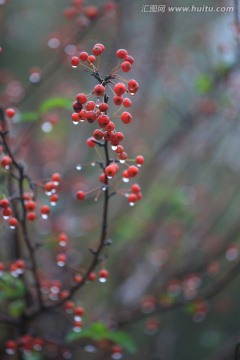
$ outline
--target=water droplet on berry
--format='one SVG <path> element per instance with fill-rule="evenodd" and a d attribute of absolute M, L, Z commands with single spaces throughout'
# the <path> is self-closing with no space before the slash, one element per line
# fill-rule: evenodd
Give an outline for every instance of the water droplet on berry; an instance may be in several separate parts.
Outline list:
<path fill-rule="evenodd" d="M 121 159 L 120 162 L 122 164 L 126 163 L 124 162 L 126 161 Z"/>
<path fill-rule="evenodd" d="M 72 64 L 72 68 L 77 68 L 77 66 L 73 65 Z"/>
<path fill-rule="evenodd" d="M 73 329 L 74 332 L 80 332 L 82 329 L 80 327 L 76 326 L 74 326 Z"/>
<path fill-rule="evenodd" d="M 7 164 L 4 168 L 5 170 L 9 170 L 10 168 L 9 164 L 8 166 Z"/>
<path fill-rule="evenodd" d="M 46 133 L 47 133 L 51 132 L 53 127 L 51 123 L 49 122 L 44 122 L 41 126 L 42 131 Z"/>
<path fill-rule="evenodd" d="M 80 322 L 82 319 L 83 318 L 78 315 L 76 315 L 75 314 L 74 319 L 76 322 Z"/>
<path fill-rule="evenodd" d="M 103 185 L 105 186 L 102 186 L 102 191 L 106 191 L 107 190 L 107 186 Z"/>
<path fill-rule="evenodd" d="M 139 167 L 143 166 L 141 164 L 137 164 L 137 167 L 141 168 Z"/>
<path fill-rule="evenodd" d="M 124 177 L 122 178 L 123 182 L 128 183 L 129 182 L 129 178 Z"/>
<path fill-rule="evenodd" d="M 53 201 L 52 202 L 51 200 L 50 205 L 55 206 L 56 206 L 57 203 Z"/>
<path fill-rule="evenodd" d="M 48 215 L 46 214 L 42 214 L 41 217 L 42 215 L 42 219 L 48 219 Z"/>
<path fill-rule="evenodd" d="M 111 359 L 118 360 L 122 359 L 122 354 L 120 353 L 114 353 L 114 355 L 113 353 L 111 357 L 113 358 Z"/>
<path fill-rule="evenodd" d="M 108 179 L 112 179 L 112 176 L 107 176 Z"/>
<path fill-rule="evenodd" d="M 95 162 L 91 162 L 91 166 L 93 167 L 97 165 L 96 164 Z"/>
<path fill-rule="evenodd" d="M 9 220 L 10 216 L 5 216 L 7 215 L 3 216 L 4 221 L 5 220 Z"/>
<path fill-rule="evenodd" d="M 60 267 L 64 267 L 65 266 L 65 262 L 63 261 L 57 261 L 57 265 Z"/>
<path fill-rule="evenodd" d="M 115 151 L 117 148 L 118 147 L 114 145 L 110 147 L 113 149 L 111 150 Z"/>
<path fill-rule="evenodd" d="M 80 119 L 80 122 L 84 122 L 85 120 L 84 119 Z"/>
<path fill-rule="evenodd" d="M 65 247 L 67 244 L 67 242 L 65 241 L 60 241 L 59 244 L 60 246 Z"/>
<path fill-rule="evenodd" d="M 95 352 L 96 350 L 95 346 L 91 345 L 86 345 L 84 348 L 85 351 L 91 353 Z"/>
<path fill-rule="evenodd" d="M 129 92 L 130 95 L 133 96 L 136 94 L 133 92 Z"/>
<path fill-rule="evenodd" d="M 76 164 L 76 169 L 79 171 L 83 170 L 82 169 L 82 167 L 79 163 L 77 166 Z"/>
<path fill-rule="evenodd" d="M 13 349 L 7 348 L 6 351 L 7 354 L 9 355 L 13 355 L 17 352 Z"/>
<path fill-rule="evenodd" d="M 100 283 L 104 283 L 108 280 L 104 277 L 100 277 L 99 280 Z"/>
<path fill-rule="evenodd" d="M 78 125 L 79 122 L 77 121 L 73 121 L 74 126 L 75 125 Z"/>
<path fill-rule="evenodd" d="M 134 206 L 136 204 L 133 202 L 129 202 L 130 207 L 131 206 Z"/>
<path fill-rule="evenodd" d="M 47 191 L 44 193 L 48 196 L 52 195 L 52 191 Z"/>
<path fill-rule="evenodd" d="M 15 228 L 16 230 L 16 226 L 12 225 L 11 224 L 10 229 L 14 230 Z"/>

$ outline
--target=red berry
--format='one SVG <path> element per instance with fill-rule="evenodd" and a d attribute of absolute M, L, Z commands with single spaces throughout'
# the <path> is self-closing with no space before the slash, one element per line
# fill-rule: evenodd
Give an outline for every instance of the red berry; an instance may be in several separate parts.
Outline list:
<path fill-rule="evenodd" d="M 85 193 L 82 191 L 78 191 L 76 195 L 78 200 L 84 200 L 85 198 Z"/>
<path fill-rule="evenodd" d="M 79 56 L 79 59 L 82 61 L 87 61 L 88 57 L 88 53 L 86 52 L 81 52 Z"/>
<path fill-rule="evenodd" d="M 76 68 L 78 66 L 79 62 L 79 60 L 77 56 L 73 56 L 71 61 L 72 67 Z"/>
<path fill-rule="evenodd" d="M 64 303 L 64 308 L 65 308 L 67 312 L 72 312 L 74 308 L 74 302 L 70 301 L 66 301 L 68 302 Z"/>
<path fill-rule="evenodd" d="M 100 271 L 99 269 L 98 275 L 100 279 L 103 278 L 103 279 L 107 279 L 109 275 L 109 272 L 105 269 L 101 269 Z"/>
<path fill-rule="evenodd" d="M 98 8 L 95 6 L 89 6 L 85 8 L 85 15 L 91 19 L 92 20 L 96 19 L 98 15 Z"/>
<path fill-rule="evenodd" d="M 94 101 L 88 101 L 85 106 L 86 110 L 89 111 L 94 110 L 96 105 Z"/>
<path fill-rule="evenodd" d="M 96 277 L 96 274 L 94 272 L 90 272 L 88 276 L 88 280 L 90 281 L 94 281 Z"/>
<path fill-rule="evenodd" d="M 5 199 L 1 199 L 0 202 L 0 207 L 4 208 L 5 209 L 9 207 L 9 201 L 8 200 L 4 198 Z"/>
<path fill-rule="evenodd" d="M 79 103 L 83 104 L 86 103 L 87 99 L 87 96 L 83 93 L 79 93 L 78 95 L 77 93 L 76 99 Z"/>
<path fill-rule="evenodd" d="M 107 141 L 111 141 L 111 140 L 114 135 L 114 133 L 112 132 L 105 131 L 104 134 L 104 139 Z"/>
<path fill-rule="evenodd" d="M 115 124 L 114 123 L 110 121 L 106 127 L 105 125 L 105 130 L 109 132 L 113 131 L 115 127 Z"/>
<path fill-rule="evenodd" d="M 36 218 L 36 213 L 32 211 L 28 213 L 27 216 L 27 220 L 30 221 L 34 221 Z"/>
<path fill-rule="evenodd" d="M 95 139 L 92 137 L 91 137 L 86 140 L 88 141 L 86 141 L 88 146 L 91 147 L 95 147 L 96 145 Z"/>
<path fill-rule="evenodd" d="M 113 89 L 116 95 L 120 95 L 119 96 L 125 93 L 126 91 L 126 86 L 122 83 L 117 83 L 114 87 Z"/>
<path fill-rule="evenodd" d="M 130 177 L 134 177 L 138 174 L 139 170 L 138 169 L 135 165 L 131 165 L 131 167 L 130 165 L 127 171 L 129 176 Z"/>
<path fill-rule="evenodd" d="M 74 101 L 72 105 L 75 112 L 78 113 L 82 110 L 82 104 L 77 101 Z"/>
<path fill-rule="evenodd" d="M 118 49 L 116 53 L 117 57 L 118 57 L 122 59 L 124 59 L 128 54 L 126 50 L 124 49 L 119 49 L 119 51 Z"/>
<path fill-rule="evenodd" d="M 31 211 L 35 210 L 36 206 L 36 202 L 32 200 L 30 200 L 25 203 L 25 207 L 27 211 Z"/>
<path fill-rule="evenodd" d="M 123 100 L 123 98 L 121 96 L 115 95 L 113 99 L 114 104 L 118 106 L 122 104 Z"/>
<path fill-rule="evenodd" d="M 112 354 L 113 355 L 118 354 L 122 354 L 123 350 L 121 346 L 117 345 L 113 345 L 111 350 Z"/>
<path fill-rule="evenodd" d="M 59 183 L 61 180 L 61 175 L 58 173 L 54 173 L 52 176 L 52 181 L 58 184 L 59 184 Z"/>
<path fill-rule="evenodd" d="M 87 59 L 87 60 L 90 65 L 94 63 L 96 61 L 96 57 L 93 55 L 89 55 Z"/>
<path fill-rule="evenodd" d="M 112 164 L 108 165 L 105 169 L 105 175 L 109 178 L 113 178 L 111 177 L 115 176 L 117 171 L 115 166 L 113 165 L 115 164 Z"/>
<path fill-rule="evenodd" d="M 107 115 L 103 115 L 105 114 L 101 115 L 98 117 L 98 123 L 100 127 L 104 128 L 109 124 L 110 120 L 109 116 Z"/>
<path fill-rule="evenodd" d="M 101 47 L 101 44 L 97 44 L 93 47 L 92 51 L 95 56 L 98 56 L 102 54 L 103 50 L 103 44 Z"/>
<path fill-rule="evenodd" d="M 126 61 L 124 61 L 121 66 L 122 70 L 125 72 L 129 72 L 131 70 L 131 66 L 130 62 Z"/>
<path fill-rule="evenodd" d="M 87 115 L 87 111 L 83 109 L 78 113 L 79 119 L 82 123 L 84 120 L 86 120 Z"/>
<path fill-rule="evenodd" d="M 127 108 L 131 106 L 131 100 L 128 98 L 124 98 L 123 101 L 123 106 Z"/>
<path fill-rule="evenodd" d="M 99 180 L 101 183 L 105 183 L 106 181 L 106 177 L 105 173 L 102 173 L 101 175 L 100 173 Z"/>
<path fill-rule="evenodd" d="M 57 263 L 58 266 L 63 267 L 65 265 L 66 261 L 66 255 L 62 253 L 58 254 L 56 259 Z"/>
<path fill-rule="evenodd" d="M 135 205 L 133 204 L 137 201 L 137 197 L 136 194 L 129 194 L 128 199 L 128 201 L 130 205 Z"/>
<path fill-rule="evenodd" d="M 132 65 L 134 62 L 134 58 L 132 56 L 128 55 L 125 57 L 125 61 L 127 61 Z"/>
<path fill-rule="evenodd" d="M 141 166 L 144 162 L 144 157 L 140 155 L 139 154 L 136 158 L 136 162 L 138 166 Z"/>
<path fill-rule="evenodd" d="M 133 95 L 136 93 L 139 87 L 139 85 L 136 80 L 132 79 L 128 81 L 128 89 L 130 94 Z"/>
<path fill-rule="evenodd" d="M 6 116 L 9 118 L 13 118 L 15 114 L 15 110 L 11 108 L 7 108 L 5 111 Z"/>
<path fill-rule="evenodd" d="M 80 306 L 79 306 L 75 308 L 74 313 L 75 315 L 81 317 L 84 313 L 84 309 Z"/>
<path fill-rule="evenodd" d="M 78 113 L 72 113 L 72 120 L 74 124 L 75 122 L 75 124 L 79 122 L 79 117 Z"/>
<path fill-rule="evenodd" d="M 122 145 L 118 145 L 116 151 L 116 153 L 120 153 L 119 154 L 123 152 L 124 151 L 124 147 Z"/>
<path fill-rule="evenodd" d="M 124 170 L 122 174 L 123 179 L 129 179 L 129 175 L 127 170 Z"/>
<path fill-rule="evenodd" d="M 95 86 L 93 91 L 95 95 L 99 96 L 103 96 L 105 92 L 105 87 L 103 85 L 99 84 Z"/>
<path fill-rule="evenodd" d="M 7 220 L 12 214 L 12 210 L 10 208 L 6 208 L 2 210 L 2 214 L 4 219 Z"/>
<path fill-rule="evenodd" d="M 108 109 L 108 104 L 106 103 L 101 103 L 99 106 L 99 110 L 102 112 L 106 112 Z"/>
<path fill-rule="evenodd" d="M 9 219 L 9 224 L 10 228 L 15 229 L 16 225 L 17 227 L 18 221 L 16 218 L 13 217 Z"/>
<path fill-rule="evenodd" d="M 128 154 L 127 153 L 123 151 L 123 153 L 122 151 L 119 155 L 119 159 L 121 160 L 125 160 L 124 161 L 128 158 Z"/>
<path fill-rule="evenodd" d="M 116 132 L 114 136 L 114 139 L 119 142 L 123 141 L 124 137 L 123 133 L 121 132 Z"/>
<path fill-rule="evenodd" d="M 93 133 L 93 137 L 97 140 L 101 140 L 103 137 L 103 132 L 99 129 L 95 129 Z"/>
<path fill-rule="evenodd" d="M 87 111 L 86 114 L 86 119 L 89 123 L 93 123 L 97 118 L 97 115 L 95 111 L 91 110 L 89 111 Z"/>
<path fill-rule="evenodd" d="M 55 203 L 57 203 L 59 198 L 57 194 L 53 194 L 52 196 L 51 194 L 49 201 L 50 199 L 50 204 L 53 206 L 57 204 Z"/>
<path fill-rule="evenodd" d="M 132 120 L 132 116 L 128 111 L 127 113 L 126 111 L 121 114 L 121 119 L 124 124 L 129 124 Z"/>
<path fill-rule="evenodd" d="M 12 160 L 10 156 L 6 155 L 2 158 L 1 162 L 1 166 L 5 169 L 7 170 L 9 169 L 12 162 Z"/>
<path fill-rule="evenodd" d="M 132 192 L 136 194 L 138 194 L 141 190 L 139 185 L 137 184 L 133 184 L 131 188 Z"/>
<path fill-rule="evenodd" d="M 41 208 L 41 213 L 43 218 L 47 218 L 50 212 L 50 207 L 47 205 L 43 205 Z"/>

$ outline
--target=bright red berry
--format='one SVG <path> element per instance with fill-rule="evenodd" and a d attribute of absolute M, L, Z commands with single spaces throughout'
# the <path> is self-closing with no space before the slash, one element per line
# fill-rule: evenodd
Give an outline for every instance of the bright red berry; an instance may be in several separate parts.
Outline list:
<path fill-rule="evenodd" d="M 130 62 L 126 61 L 124 61 L 121 66 L 121 67 L 124 73 L 125 72 L 129 72 L 131 70 L 131 66 Z"/>
<path fill-rule="evenodd" d="M 139 85 L 136 80 L 132 79 L 128 81 L 128 89 L 130 94 L 133 95 L 136 93 L 139 87 Z"/>
<path fill-rule="evenodd" d="M 9 225 L 11 229 L 15 229 L 18 223 L 18 220 L 15 218 L 13 217 L 9 219 Z"/>
<path fill-rule="evenodd" d="M 104 48 L 103 50 L 104 46 L 100 44 L 95 44 L 92 50 L 93 54 L 96 56 L 100 56 L 104 50 Z"/>
<path fill-rule="evenodd" d="M 127 61 L 132 65 L 134 62 L 134 58 L 132 56 L 128 55 L 125 57 L 125 61 Z"/>
<path fill-rule="evenodd" d="M 66 261 L 66 255 L 62 253 L 58 254 L 56 259 L 57 263 L 58 266 L 63 267 L 65 265 Z"/>
<path fill-rule="evenodd" d="M 60 183 L 61 179 L 61 175 L 58 173 L 54 173 L 51 178 L 52 178 L 52 181 L 58 185 Z"/>
<path fill-rule="evenodd" d="M 87 59 L 87 60 L 90 65 L 94 63 L 96 61 L 96 57 L 93 55 L 89 55 Z"/>
<path fill-rule="evenodd" d="M 74 313 L 75 315 L 81 317 L 84 313 L 84 309 L 80 306 L 79 306 L 75 308 Z"/>
<path fill-rule="evenodd" d="M 41 210 L 42 218 L 46 219 L 46 217 L 47 219 L 50 212 L 50 207 L 47 205 L 43 205 L 41 208 Z"/>
<path fill-rule="evenodd" d="M 30 211 L 27 215 L 27 220 L 30 221 L 34 221 L 36 218 L 36 213 L 32 211 Z"/>
<path fill-rule="evenodd" d="M 6 155 L 2 158 L 1 162 L 1 166 L 6 170 L 7 170 L 9 169 L 12 162 L 12 160 L 10 156 Z"/>
<path fill-rule="evenodd" d="M 88 280 L 90 281 L 94 281 L 96 277 L 96 274 L 94 272 L 90 272 L 88 276 Z"/>
<path fill-rule="evenodd" d="M 77 56 L 73 56 L 71 62 L 73 68 L 76 68 L 78 66 L 79 62 L 79 60 Z"/>
<path fill-rule="evenodd" d="M 131 100 L 128 98 L 124 98 L 123 101 L 123 106 L 127 108 L 131 106 Z"/>
<path fill-rule="evenodd" d="M 133 184 L 131 188 L 132 192 L 136 194 L 138 194 L 141 190 L 139 185 L 137 184 Z"/>
<path fill-rule="evenodd" d="M 96 96 L 103 96 L 105 92 L 105 87 L 103 85 L 99 84 L 97 84 L 94 88 L 94 89 L 93 91 Z"/>
<path fill-rule="evenodd" d="M 86 52 L 81 52 L 79 56 L 79 59 L 82 61 L 87 61 L 88 57 L 88 53 Z"/>
<path fill-rule="evenodd" d="M 15 110 L 12 108 L 7 108 L 5 111 L 6 116 L 11 119 L 12 118 L 15 116 Z"/>
<path fill-rule="evenodd" d="M 0 207 L 1 207 L 5 209 L 9 207 L 9 201 L 8 200 L 4 198 L 5 199 L 0 199 Z"/>
<path fill-rule="evenodd" d="M 36 202 L 32 200 L 27 201 L 25 203 L 25 207 L 27 211 L 31 211 L 35 210 L 36 206 Z"/>
<path fill-rule="evenodd" d="M 84 200 L 85 198 L 85 193 L 82 191 L 78 191 L 76 195 L 78 200 Z"/>
<path fill-rule="evenodd" d="M 111 178 L 116 175 L 117 171 L 115 166 L 112 164 L 108 165 L 105 169 L 105 175 L 109 178 Z"/>
<path fill-rule="evenodd" d="M 92 137 L 91 137 L 87 139 L 87 145 L 90 147 L 95 147 L 96 145 L 95 139 Z"/>
<path fill-rule="evenodd" d="M 128 201 L 130 205 L 134 205 L 137 200 L 137 198 L 136 194 L 129 194 L 128 199 Z"/>
<path fill-rule="evenodd" d="M 109 275 L 109 272 L 105 269 L 101 269 L 101 271 L 100 269 L 98 273 L 99 281 L 102 282 L 106 282 L 107 279 Z"/>
<path fill-rule="evenodd" d="M 99 110 L 102 112 L 106 112 L 108 109 L 108 104 L 106 103 L 101 103 L 99 106 Z"/>
<path fill-rule="evenodd" d="M 130 165 L 127 171 L 129 176 L 130 177 L 134 177 L 138 174 L 139 170 L 138 169 L 135 165 L 131 165 L 131 167 Z"/>
<path fill-rule="evenodd" d="M 116 56 L 122 59 L 124 59 L 128 54 L 126 50 L 124 49 L 118 49 L 116 53 Z"/>
<path fill-rule="evenodd" d="M 117 83 L 114 87 L 113 89 L 116 95 L 120 96 L 124 94 L 126 91 L 126 86 L 122 83 Z"/>
<path fill-rule="evenodd" d="M 98 123 L 101 128 L 104 128 L 109 124 L 110 120 L 109 116 L 104 114 L 102 116 L 101 114 L 98 118 Z"/>
<path fill-rule="evenodd" d="M 103 132 L 99 129 L 95 129 L 93 133 L 93 137 L 97 140 L 101 140 L 103 137 Z"/>
<path fill-rule="evenodd" d="M 85 106 L 86 110 L 89 111 L 94 110 L 96 105 L 94 101 L 88 101 Z"/>
<path fill-rule="evenodd" d="M 129 124 L 132 120 L 132 116 L 128 111 L 127 113 L 126 111 L 121 114 L 121 119 L 124 124 Z"/>
<path fill-rule="evenodd" d="M 83 93 L 79 93 L 78 95 L 77 93 L 76 99 L 79 103 L 83 104 L 86 103 L 87 99 L 87 96 Z"/>
<path fill-rule="evenodd" d="M 121 96 L 115 95 L 113 99 L 114 104 L 118 106 L 122 104 L 123 100 L 123 98 Z"/>
<path fill-rule="evenodd" d="M 136 162 L 138 166 L 141 166 L 144 162 L 144 157 L 140 155 L 139 154 L 136 158 Z"/>

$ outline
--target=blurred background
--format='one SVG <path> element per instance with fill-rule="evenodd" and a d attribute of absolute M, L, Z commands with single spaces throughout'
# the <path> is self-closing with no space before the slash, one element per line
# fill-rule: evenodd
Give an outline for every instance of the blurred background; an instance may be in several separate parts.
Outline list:
<path fill-rule="evenodd" d="M 30 225 L 32 234 L 42 245 L 37 252 L 42 274 L 44 278 L 66 280 L 66 275 L 55 264 L 57 249 L 55 239 L 59 231 L 65 231 L 72 241 L 67 251 L 71 265 L 84 268 L 91 258 L 88 248 L 98 243 L 102 197 L 95 203 L 94 196 L 80 203 L 75 200 L 76 190 L 89 190 L 97 186 L 99 168 L 95 166 L 96 154 L 84 144 L 87 136 L 91 136 L 93 128 L 89 126 L 73 126 L 71 119 L 71 104 L 78 92 L 89 93 L 95 83 L 88 73 L 71 67 L 71 57 L 84 50 L 90 52 L 95 43 L 102 43 L 107 47 L 101 59 L 101 73 L 106 74 L 116 65 L 115 51 L 125 47 L 135 60 L 132 72 L 126 77 L 136 79 L 140 85 L 131 109 L 134 120 L 126 129 L 122 126 L 126 151 L 133 156 L 143 154 L 146 160 L 140 171 L 139 181 L 144 199 L 131 208 L 124 197 L 112 197 L 110 205 L 109 235 L 113 244 L 107 251 L 106 266 L 111 275 L 106 285 L 96 283 L 83 288 L 79 296 L 88 316 L 85 323 L 98 320 L 120 324 L 121 329 L 130 333 L 136 344 L 137 352 L 132 354 L 124 352 L 124 360 L 207 360 L 234 359 L 234 348 L 240 340 L 239 318 L 240 232 L 239 212 L 240 190 L 240 127 L 239 122 L 240 90 L 238 16 L 237 2 L 186 0 L 162 0 L 156 5 L 166 5 L 166 12 L 152 12 L 150 6 L 157 3 L 147 0 L 121 0 L 106 5 L 103 1 L 86 0 L 84 6 L 96 6 L 105 10 L 93 21 L 84 13 L 73 13 L 71 0 L 39 0 L 29 1 L 0 0 L 1 47 L 0 64 L 0 102 L 3 107 L 14 106 L 18 113 L 10 128 L 17 157 L 24 161 L 32 179 L 46 179 L 56 170 L 63 176 L 59 204 L 54 209 L 51 220 L 37 220 L 35 226 Z M 48 334 L 60 341 L 70 329 L 65 319 L 57 323 L 54 314 L 44 318 L 38 326 L 47 329 Z M 198 6 L 233 6 L 235 10 L 223 11 L 169 12 L 167 6 Z M 10 259 L 11 234 L 2 226 L 0 244 L 1 259 Z M 75 345 L 72 359 L 107 359 L 100 350 L 89 352 Z M 1 329 L 2 346 L 8 335 L 9 329 L 3 325 Z M 0 193 L 4 193 L 4 174 L 1 175 Z M 39 189 L 39 200 L 44 202 L 45 194 Z"/>

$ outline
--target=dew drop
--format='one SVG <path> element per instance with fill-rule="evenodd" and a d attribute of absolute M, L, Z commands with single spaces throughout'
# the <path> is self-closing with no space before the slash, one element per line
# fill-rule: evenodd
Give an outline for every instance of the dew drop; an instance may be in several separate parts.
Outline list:
<path fill-rule="evenodd" d="M 10 355 L 14 355 L 16 353 L 14 349 L 7 348 L 6 351 L 7 354 Z"/>
<path fill-rule="evenodd" d="M 79 163 L 77 166 L 76 164 L 76 169 L 79 171 L 83 170 L 82 169 L 82 167 Z"/>
<path fill-rule="evenodd" d="M 84 123 L 82 122 L 86 121 L 84 119 L 80 119 L 80 122 Z"/>
<path fill-rule="evenodd" d="M 137 165 L 139 168 L 143 165 L 140 164 L 137 164 Z"/>
<path fill-rule="evenodd" d="M 115 151 L 117 148 L 118 147 L 114 145 L 110 147 L 113 149 L 111 150 Z"/>
<path fill-rule="evenodd" d="M 7 164 L 4 168 L 5 170 L 9 170 L 10 168 L 9 164 L 8 166 Z"/>
<path fill-rule="evenodd" d="M 64 267 L 65 266 L 65 262 L 61 261 L 58 261 L 57 264 L 59 267 Z"/>
<path fill-rule="evenodd" d="M 48 219 L 48 215 L 46 214 L 42 214 L 41 217 L 42 215 L 42 219 Z"/>
<path fill-rule="evenodd" d="M 91 166 L 93 167 L 97 165 L 96 164 L 95 162 L 91 162 Z"/>
<path fill-rule="evenodd" d="M 48 196 L 52 195 L 52 191 L 47 191 L 44 193 Z"/>
<path fill-rule="evenodd" d="M 75 314 L 74 319 L 77 323 L 78 322 L 82 320 L 82 318 L 80 316 L 76 315 Z"/>
<path fill-rule="evenodd" d="M 50 205 L 55 206 L 56 206 L 57 203 L 52 201 L 51 200 Z"/>
<path fill-rule="evenodd" d="M 10 226 L 10 229 L 14 230 L 15 228 L 16 230 L 16 226 Z"/>
<path fill-rule="evenodd" d="M 5 220 L 9 220 L 10 216 L 3 216 L 4 221 Z"/>
<path fill-rule="evenodd" d="M 134 92 L 130 92 L 130 95 L 133 96 L 136 94 Z"/>
<path fill-rule="evenodd" d="M 67 242 L 65 241 L 60 241 L 59 244 L 60 246 L 65 247 L 67 244 Z"/>
<path fill-rule="evenodd" d="M 79 122 L 77 121 L 73 121 L 74 126 L 75 125 L 78 125 Z"/>
<path fill-rule="evenodd" d="M 84 348 L 85 351 L 91 353 L 95 352 L 96 350 L 95 346 L 91 345 L 86 345 Z"/>
<path fill-rule="evenodd" d="M 72 64 L 72 68 L 77 68 L 77 66 L 73 65 Z"/>
<path fill-rule="evenodd" d="M 123 182 L 128 183 L 129 182 L 129 178 L 123 177 L 122 181 L 123 179 Z"/>
<path fill-rule="evenodd" d="M 123 164 L 125 163 L 125 160 L 120 160 L 120 163 Z"/>
<path fill-rule="evenodd" d="M 114 353 L 114 355 L 113 353 L 111 357 L 113 358 L 111 359 L 118 360 L 122 359 L 122 354 L 120 353 Z"/>
<path fill-rule="evenodd" d="M 100 283 L 104 283 L 108 281 L 107 280 L 105 277 L 100 277 L 99 280 Z"/>
<path fill-rule="evenodd" d="M 108 179 L 112 179 L 112 176 L 107 176 Z"/>
<path fill-rule="evenodd" d="M 102 191 L 106 191 L 107 190 L 107 186 L 102 186 Z"/>
<path fill-rule="evenodd" d="M 134 206 L 136 204 L 133 202 L 129 202 L 130 207 L 131 206 Z"/>
<path fill-rule="evenodd" d="M 51 132 L 53 127 L 51 123 L 49 122 L 44 122 L 41 126 L 42 131 L 46 133 L 47 133 Z"/>
<path fill-rule="evenodd" d="M 80 327 L 76 326 L 74 328 L 73 326 L 73 331 L 76 332 L 80 332 L 82 329 Z"/>

